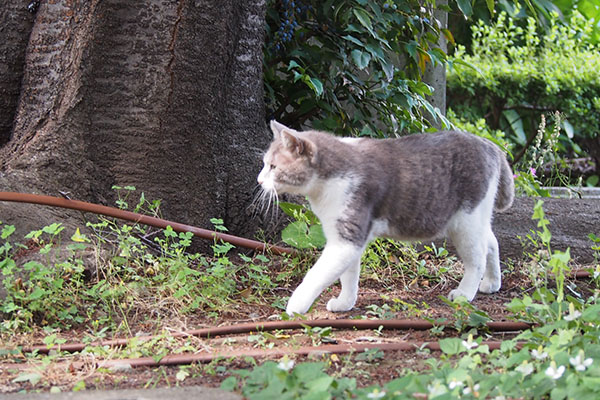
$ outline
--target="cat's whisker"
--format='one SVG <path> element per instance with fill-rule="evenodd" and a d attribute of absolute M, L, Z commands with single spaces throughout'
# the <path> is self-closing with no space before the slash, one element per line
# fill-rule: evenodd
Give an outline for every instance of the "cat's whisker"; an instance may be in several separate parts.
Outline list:
<path fill-rule="evenodd" d="M 276 222 L 278 219 L 277 205 L 279 201 L 278 193 L 276 191 L 264 189 L 262 186 L 258 186 L 252 202 L 250 206 L 253 210 L 253 217 L 260 215 L 262 216 L 271 223 Z"/>
<path fill-rule="evenodd" d="M 252 200 L 248 207 L 251 213 L 251 218 L 255 218 L 262 213 L 263 203 L 262 199 L 263 193 L 263 189 L 257 184 L 253 192 Z"/>

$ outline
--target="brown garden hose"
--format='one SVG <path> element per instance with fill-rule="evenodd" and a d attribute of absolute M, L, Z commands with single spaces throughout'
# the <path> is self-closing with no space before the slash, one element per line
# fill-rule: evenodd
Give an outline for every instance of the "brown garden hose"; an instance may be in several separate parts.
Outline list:
<path fill-rule="evenodd" d="M 215 240 L 221 240 L 237 246 L 260 251 L 268 251 L 278 255 L 289 254 L 296 254 L 295 250 L 274 245 L 270 245 L 257 241 L 232 235 L 216 232 L 192 226 L 115 208 L 76 200 L 72 200 L 50 196 L 31 194 L 12 192 L 0 192 L 0 201 L 18 202 L 36 204 L 58 207 L 94 213 L 152 226 L 164 229 L 170 226 L 177 232 L 190 232 L 199 237 L 204 239 Z"/>
<path fill-rule="evenodd" d="M 172 333 L 170 337 L 181 337 L 192 336 L 208 338 L 253 332 L 301 329 L 305 327 L 330 327 L 334 329 L 359 330 L 379 329 L 392 330 L 428 330 L 433 328 L 434 324 L 425 320 L 394 319 L 386 320 L 321 319 L 317 320 L 299 320 L 277 321 L 250 323 L 208 328 Z M 87 343 L 67 343 L 56 346 L 53 350 L 72 352 L 82 351 L 87 346 L 126 346 L 131 339 L 125 338 Z M 492 321 L 485 324 L 488 330 L 498 332 L 512 332 L 525 330 L 530 328 L 531 324 L 522 322 L 504 321 Z M 24 353 L 36 351 L 40 353 L 47 353 L 50 349 L 44 344 L 21 348 Z M 158 338 L 158 336 L 140 336 L 135 338 L 136 341 L 147 341 Z M 438 325 L 450 328 L 450 324 L 444 323 Z"/>
<path fill-rule="evenodd" d="M 428 349 L 432 351 L 441 351 L 439 342 L 397 342 L 395 343 L 371 343 L 335 345 L 308 346 L 297 348 L 255 349 L 249 349 L 238 351 L 229 351 L 212 353 L 178 354 L 170 354 L 158 360 L 152 357 L 148 357 L 100 361 L 96 362 L 96 367 L 107 368 L 140 367 L 147 366 L 153 367 L 163 365 L 185 365 L 193 363 L 207 363 L 221 358 L 244 357 L 281 357 L 287 355 L 312 355 L 357 353 L 372 349 L 377 349 L 383 351 L 414 351 L 420 349 Z M 485 341 L 480 345 L 487 345 L 490 350 L 500 349 L 502 341 Z M 78 369 L 80 365 L 73 363 L 73 368 Z"/>
<path fill-rule="evenodd" d="M 220 359 L 252 357 L 282 357 L 287 355 L 306 356 L 320 356 L 328 354 L 344 354 L 359 353 L 366 350 L 395 351 L 413 351 L 427 349 L 431 351 L 441 351 L 440 341 L 427 342 L 421 341 L 402 341 L 391 343 L 361 343 L 295 347 L 272 348 L 261 349 L 257 348 L 251 349 L 233 350 L 205 353 L 168 354 L 161 358 L 149 357 L 103 360 L 91 360 L 93 368 L 124 369 L 139 367 L 153 367 L 169 365 L 186 365 L 194 363 L 208 363 Z M 65 367 L 70 370 L 77 370 L 90 367 L 90 361 L 69 362 Z M 489 350 L 501 349 L 502 341 L 482 341 L 479 346 L 488 346 Z M 12 363 L 3 367 L 18 370 L 25 370 L 31 368 L 30 363 Z M 521 348 L 524 344 L 518 341 L 517 348 Z"/>

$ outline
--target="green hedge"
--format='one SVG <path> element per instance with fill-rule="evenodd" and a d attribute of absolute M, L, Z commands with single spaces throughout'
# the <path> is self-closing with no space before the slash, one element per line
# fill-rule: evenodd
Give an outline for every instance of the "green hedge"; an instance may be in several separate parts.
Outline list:
<path fill-rule="evenodd" d="M 560 111 L 566 119 L 562 123 L 561 143 L 564 151 L 578 153 L 585 151 L 596 160 L 596 171 L 600 168 L 600 47 L 591 44 L 592 23 L 576 12 L 567 24 L 561 24 L 556 15 L 550 22 L 551 26 L 543 37 L 538 35 L 535 20 L 529 19 L 526 27 L 520 27 L 502 12 L 495 23 L 491 25 L 480 23 L 474 26 L 472 54 L 467 54 L 461 46 L 449 60 L 448 85 L 448 105 L 458 114 L 475 120 L 484 117 L 492 129 L 503 129 L 516 148 L 526 146 L 533 140 L 542 113 Z"/>

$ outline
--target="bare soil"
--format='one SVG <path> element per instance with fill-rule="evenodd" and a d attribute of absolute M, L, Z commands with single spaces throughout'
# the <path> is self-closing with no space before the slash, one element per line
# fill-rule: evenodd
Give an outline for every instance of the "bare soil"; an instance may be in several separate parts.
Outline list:
<path fill-rule="evenodd" d="M 335 330 L 324 338 L 305 330 L 276 331 L 265 334 L 252 333 L 210 338 L 180 338 L 158 343 L 152 348 L 159 352 L 167 346 L 180 352 L 203 353 L 279 348 L 297 348 L 303 346 L 315 346 L 315 354 L 307 356 L 291 356 L 296 362 L 311 361 L 324 361 L 328 367 L 327 372 L 335 376 L 354 377 L 360 387 L 378 383 L 382 384 L 403 375 L 407 369 L 428 370 L 427 359 L 439 357 L 439 353 L 426 350 L 404 351 L 391 351 L 370 358 L 355 354 L 324 354 L 317 351 L 321 344 L 391 343 L 404 341 L 413 342 L 434 342 L 444 337 L 467 334 L 446 329 L 442 332 L 409 330 L 405 331 L 384 330 L 380 331 Z M 100 357 L 81 354 L 49 356 L 52 361 L 45 365 L 38 361 L 31 364 L 25 357 L 0 354 L 0 392 L 35 391 L 47 391 L 54 386 L 64 391 L 72 390 L 82 380 L 86 389 L 117 389 L 200 385 L 217 387 L 237 369 L 250 369 L 256 364 L 270 359 L 277 361 L 282 357 L 248 357 L 217 359 L 211 363 L 177 366 L 140 367 L 117 369 L 96 368 Z M 340 290 L 336 285 L 323 294 L 306 318 L 312 319 L 373 318 L 424 319 L 456 321 L 457 313 L 441 299 L 457 282 L 452 278 L 434 280 L 420 279 L 394 288 L 389 280 L 363 277 L 358 303 L 351 312 L 334 314 L 326 311 L 325 303 L 332 296 Z M 246 304 L 240 302 L 214 319 L 201 315 L 193 315 L 184 320 L 163 321 L 163 332 L 177 332 L 211 326 L 220 326 L 251 322 L 261 322 L 278 319 L 281 311 L 269 304 Z M 512 299 L 534 289 L 531 280 L 524 270 L 506 273 L 501 291 L 492 295 L 479 294 L 472 303 L 475 308 L 485 312 L 494 321 L 510 320 L 511 315 L 504 306 Z M 47 334 L 41 329 L 31 334 L 11 337 L 8 346 L 39 344 Z M 82 341 L 90 330 L 81 328 L 60 332 L 59 336 L 69 343 Z M 129 327 L 132 337 L 136 334 L 159 334 L 150 322 Z M 15 377 L 27 372 L 35 372 L 43 377 L 33 385 L 30 381 L 15 382 Z M 502 340 L 517 333 L 495 333 L 480 331 L 486 340 Z M 585 280 L 569 282 L 580 291 L 586 292 L 591 284 Z M 116 356 L 116 350 L 106 349 L 106 359 L 126 357 L 122 354 Z M 133 348 L 128 356 L 133 358 L 145 355 Z M 397 307 L 398 299 L 414 306 Z M 291 288 L 282 289 L 282 295 L 290 295 Z"/>

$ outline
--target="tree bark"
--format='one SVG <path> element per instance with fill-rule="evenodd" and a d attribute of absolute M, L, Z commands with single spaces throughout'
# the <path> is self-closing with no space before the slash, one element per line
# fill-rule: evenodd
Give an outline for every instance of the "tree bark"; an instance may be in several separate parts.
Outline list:
<path fill-rule="evenodd" d="M 53 195 L 61 191 L 69 192 L 72 198 L 108 204 L 115 199 L 114 185 L 133 185 L 149 199 L 160 199 L 164 218 L 209 228 L 210 218 L 221 217 L 233 233 L 251 236 L 258 221 L 251 219 L 249 209 L 262 154 L 270 139 L 264 120 L 262 85 L 262 51 L 265 0 L 151 0 L 143 2 L 110 0 L 55 0 L 41 3 L 27 48 L 23 81 L 10 141 L 0 149 L 0 188 Z M 64 211 L 38 212 L 33 221 L 24 221 L 26 212 L 13 210 L 19 205 L 0 204 L 0 220 L 33 228 L 63 216 Z M 7 221 L 6 215 L 14 215 L 17 221 Z"/>
<path fill-rule="evenodd" d="M 26 9 L 27 4 L 12 1 L 4 3 L 0 9 L 0 147 L 8 142 L 10 138 L 13 122 L 18 102 L 27 44 L 32 27 L 34 18 Z"/>
<path fill-rule="evenodd" d="M 442 115 L 446 114 L 446 65 L 439 63 L 435 65 L 428 63 L 422 80 L 433 88 L 433 94 L 428 97 L 429 102 L 435 107 L 439 109 Z M 448 13 L 437 8 L 433 11 L 433 17 L 438 21 L 443 29 L 447 28 L 448 22 Z M 440 32 L 439 41 L 439 47 L 442 51 L 447 52 L 447 41 L 445 35 Z M 428 114 L 427 117 L 434 127 L 441 130 L 442 126 L 441 121 L 434 116 Z M 438 0 L 437 7 L 443 6 L 447 5 L 447 0 Z"/>

